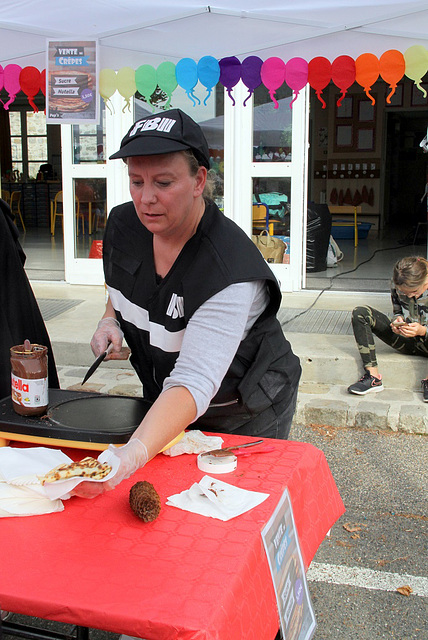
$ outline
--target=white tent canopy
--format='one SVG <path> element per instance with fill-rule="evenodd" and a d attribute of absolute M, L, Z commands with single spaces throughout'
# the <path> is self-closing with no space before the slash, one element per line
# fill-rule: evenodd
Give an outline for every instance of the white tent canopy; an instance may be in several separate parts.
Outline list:
<path fill-rule="evenodd" d="M 355 57 L 366 51 L 378 55 L 389 49 L 397 49 L 402 52 L 414 44 L 428 46 L 428 1 L 394 0 L 268 0 L 262 4 L 257 0 L 215 0 L 215 5 L 209 6 L 195 0 L 89 0 L 60 1 L 53 3 L 43 0 L 1 0 L 0 23 L 0 65 L 14 63 L 23 66 L 33 65 L 40 69 L 45 67 L 46 39 L 98 39 L 100 47 L 100 68 L 119 68 L 126 65 L 135 68 L 143 63 L 156 64 L 163 60 L 177 61 L 185 56 L 197 60 L 206 54 L 219 58 L 234 55 L 241 59 L 252 54 L 265 59 L 274 55 L 286 60 L 297 55 L 306 59 L 321 55 L 332 60 L 343 53 Z"/>

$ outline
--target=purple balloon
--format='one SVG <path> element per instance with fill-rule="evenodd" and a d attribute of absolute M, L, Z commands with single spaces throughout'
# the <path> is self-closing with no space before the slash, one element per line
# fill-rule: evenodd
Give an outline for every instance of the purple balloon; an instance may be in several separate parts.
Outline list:
<path fill-rule="evenodd" d="M 233 105 L 235 105 L 235 101 L 231 93 L 232 89 L 239 81 L 241 77 L 241 64 L 238 58 L 233 56 L 231 57 L 222 58 L 219 62 L 220 70 L 220 76 L 219 81 L 227 90 L 228 95 L 232 99 Z"/>
<path fill-rule="evenodd" d="M 243 82 L 247 87 L 249 91 L 249 94 L 242 105 L 246 106 L 247 101 L 251 96 L 256 88 L 262 83 L 261 76 L 261 69 L 263 62 L 259 57 L 255 56 L 248 56 L 241 64 L 241 78 Z"/>

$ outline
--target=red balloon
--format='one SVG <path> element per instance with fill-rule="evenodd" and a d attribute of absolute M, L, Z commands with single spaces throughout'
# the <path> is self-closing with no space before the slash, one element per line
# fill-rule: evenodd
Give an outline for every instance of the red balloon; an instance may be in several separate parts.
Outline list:
<path fill-rule="evenodd" d="M 335 59 L 332 64 L 332 79 L 334 83 L 341 91 L 341 95 L 337 102 L 337 106 L 340 106 L 348 88 L 354 83 L 356 75 L 355 62 L 350 56 L 342 55 Z"/>
<path fill-rule="evenodd" d="M 34 97 L 39 93 L 40 87 L 40 71 L 36 68 L 31 66 L 27 66 L 21 70 L 19 78 L 21 89 L 27 96 L 29 102 L 32 107 L 34 112 L 38 113 L 38 108 L 34 102 Z"/>
<path fill-rule="evenodd" d="M 383 80 L 389 84 L 391 91 L 385 101 L 390 104 L 392 95 L 394 94 L 397 84 L 404 74 L 406 65 L 404 56 L 399 50 L 388 50 L 382 54 L 379 61 L 380 65 L 380 74 Z"/>
<path fill-rule="evenodd" d="M 364 53 L 357 57 L 355 62 L 356 74 L 356 80 L 364 89 L 366 94 L 371 100 L 372 105 L 375 105 L 375 100 L 370 93 L 371 87 L 377 80 L 379 76 L 379 60 L 374 54 L 368 53 Z"/>
<path fill-rule="evenodd" d="M 310 85 L 316 92 L 317 97 L 321 101 L 323 110 L 326 108 L 326 104 L 323 98 L 321 97 L 322 91 L 330 82 L 332 73 L 332 66 L 329 60 L 325 57 L 319 56 L 309 61 L 308 66 L 308 81 Z"/>

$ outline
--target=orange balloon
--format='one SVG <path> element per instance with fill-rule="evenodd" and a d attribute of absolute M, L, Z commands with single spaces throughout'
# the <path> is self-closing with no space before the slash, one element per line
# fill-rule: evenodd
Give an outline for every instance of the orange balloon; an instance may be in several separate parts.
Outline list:
<path fill-rule="evenodd" d="M 389 84 L 391 91 L 385 101 L 390 104 L 392 96 L 395 92 L 397 84 L 401 79 L 405 72 L 405 60 L 403 54 L 397 50 L 388 50 L 383 53 L 379 60 L 380 66 L 380 75 L 383 80 Z"/>
<path fill-rule="evenodd" d="M 356 72 L 356 80 L 364 89 L 366 94 L 371 100 L 372 105 L 375 105 L 375 100 L 370 93 L 371 86 L 375 83 L 379 76 L 380 65 L 379 60 L 374 54 L 368 53 L 363 53 L 355 60 Z"/>

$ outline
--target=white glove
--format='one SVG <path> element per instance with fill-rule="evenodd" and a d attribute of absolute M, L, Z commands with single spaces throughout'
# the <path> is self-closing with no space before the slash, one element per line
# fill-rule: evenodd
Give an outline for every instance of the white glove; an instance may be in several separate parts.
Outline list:
<path fill-rule="evenodd" d="M 76 486 L 70 493 L 71 496 L 76 496 L 88 498 L 92 498 L 104 493 L 114 488 L 123 480 L 129 477 L 140 468 L 144 467 L 148 460 L 148 454 L 147 449 L 143 442 L 136 438 L 131 438 L 125 445 L 118 447 L 114 445 L 110 444 L 108 450 L 113 455 L 119 458 L 120 462 L 118 469 L 113 478 L 106 482 L 83 482 Z"/>
<path fill-rule="evenodd" d="M 120 459 L 120 464 L 117 472 L 112 479 L 108 482 L 106 484 L 110 485 L 109 488 L 113 488 L 123 480 L 131 476 L 134 472 L 143 467 L 144 467 L 148 460 L 148 453 L 145 444 L 136 438 L 131 438 L 125 445 L 118 447 L 110 444 L 107 450 Z"/>
<path fill-rule="evenodd" d="M 109 350 L 117 353 L 122 350 L 122 344 L 124 335 L 117 320 L 112 317 L 107 317 L 99 321 L 97 328 L 92 338 L 90 345 L 95 356 L 98 357 L 102 352 L 106 351 L 111 343 L 113 347 Z"/>

